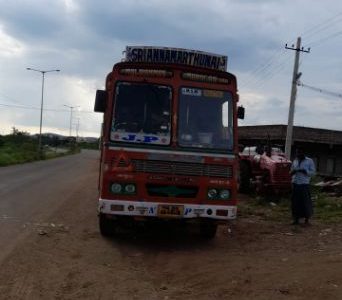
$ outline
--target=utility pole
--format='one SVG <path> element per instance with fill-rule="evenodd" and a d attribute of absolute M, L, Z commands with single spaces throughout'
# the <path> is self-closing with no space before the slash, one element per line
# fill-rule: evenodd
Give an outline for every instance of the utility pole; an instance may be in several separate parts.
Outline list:
<path fill-rule="evenodd" d="M 295 103 L 297 91 L 297 82 L 302 74 L 303 73 L 298 73 L 299 65 L 299 60 L 300 52 L 304 52 L 308 53 L 310 52 L 310 48 L 309 47 L 306 51 L 303 46 L 302 48 L 301 45 L 301 37 L 298 37 L 296 46 L 295 49 L 293 44 L 292 47 L 288 47 L 286 43 L 285 48 L 290 50 L 294 50 L 296 51 L 294 65 L 292 81 L 291 94 L 289 110 L 287 130 L 285 148 L 285 155 L 289 160 L 291 157 L 292 137 L 293 131 L 293 127 L 295 107 Z"/>
<path fill-rule="evenodd" d="M 72 123 L 73 109 L 78 107 L 80 106 L 75 106 L 63 105 L 65 106 L 69 108 L 70 108 L 70 117 L 69 132 L 69 137 L 73 136 L 71 135 L 72 131 Z"/>
<path fill-rule="evenodd" d="M 76 126 L 76 142 L 78 142 L 79 129 L 80 123 L 80 118 L 77 118 L 77 123 L 75 124 Z"/>

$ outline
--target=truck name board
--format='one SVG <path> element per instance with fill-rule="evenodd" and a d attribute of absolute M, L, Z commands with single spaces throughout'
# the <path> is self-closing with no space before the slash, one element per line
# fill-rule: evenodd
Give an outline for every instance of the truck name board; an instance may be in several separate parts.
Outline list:
<path fill-rule="evenodd" d="M 226 71 L 228 58 L 226 56 L 215 54 L 199 51 L 176 48 L 156 47 L 151 47 L 127 46 L 125 51 L 126 55 L 125 61 L 134 62 L 157 63 L 161 63 L 180 64 L 185 65 L 205 68 L 223 71 Z"/>

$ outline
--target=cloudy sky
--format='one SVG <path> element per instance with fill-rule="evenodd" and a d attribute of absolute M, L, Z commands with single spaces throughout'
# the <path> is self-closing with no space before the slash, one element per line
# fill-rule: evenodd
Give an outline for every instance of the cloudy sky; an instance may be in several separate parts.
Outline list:
<path fill-rule="evenodd" d="M 317 1 L 313 0 L 175 0 L 171 1 L 153 0 L 114 0 L 110 1 L 70 0 L 0 0 L 0 134 L 9 133 L 13 127 L 34 133 L 39 131 L 41 88 L 41 73 L 26 70 L 27 67 L 44 70 L 60 69 L 62 71 L 46 73 L 44 101 L 43 132 L 69 133 L 70 109 L 63 105 L 75 106 L 72 124 L 75 135 L 76 122 L 80 124 L 79 131 L 80 136 L 98 136 L 102 115 L 92 112 L 96 89 L 103 88 L 106 74 L 110 71 L 114 63 L 120 60 L 126 45 L 150 45 L 188 48 L 228 55 L 228 70 L 237 76 L 241 103 L 246 109 L 246 118 L 240 125 L 275 124 L 287 124 L 287 119 L 295 51 L 287 50 L 283 46 L 295 44 L 297 36 L 302 36 L 302 45 L 306 48 L 311 47 L 310 53 L 301 53 L 300 62 L 301 81 L 305 84 L 342 95 L 342 2 L 338 0 Z M 294 123 L 301 126 L 342 130 L 342 98 L 315 91 L 299 86 Z"/>

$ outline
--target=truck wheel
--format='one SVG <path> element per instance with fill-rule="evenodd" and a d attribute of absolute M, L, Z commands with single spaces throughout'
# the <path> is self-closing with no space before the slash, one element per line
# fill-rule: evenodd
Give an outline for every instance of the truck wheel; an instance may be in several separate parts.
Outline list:
<path fill-rule="evenodd" d="M 204 238 L 208 239 L 212 239 L 215 237 L 217 230 L 218 225 L 215 223 L 211 221 L 207 221 L 200 224 L 200 235 Z"/>
<path fill-rule="evenodd" d="M 115 233 L 115 221 L 108 218 L 104 214 L 100 213 L 99 216 L 99 227 L 101 235 L 105 236 L 106 237 L 110 237 L 114 235 Z"/>
<path fill-rule="evenodd" d="M 239 175 L 240 181 L 239 188 L 239 192 L 244 193 L 248 193 L 250 190 L 250 186 L 251 172 L 250 167 L 246 162 L 242 161 L 241 163 L 240 161 L 240 171 Z"/>

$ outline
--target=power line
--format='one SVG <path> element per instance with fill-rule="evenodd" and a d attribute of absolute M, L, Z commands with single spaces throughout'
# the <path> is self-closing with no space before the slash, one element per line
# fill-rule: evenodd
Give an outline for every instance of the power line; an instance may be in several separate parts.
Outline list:
<path fill-rule="evenodd" d="M 270 78 L 274 76 L 271 75 L 273 74 L 277 71 L 279 71 L 279 66 L 281 66 L 287 61 L 287 57 L 284 57 L 285 52 L 280 52 L 277 50 L 273 54 L 270 59 L 268 59 L 265 63 L 261 64 L 248 74 L 249 78 L 244 81 L 240 84 L 240 88 L 243 88 L 249 85 L 255 85 L 266 80 L 268 80 L 264 78 L 267 77 L 271 74 Z"/>
<path fill-rule="evenodd" d="M 11 108 L 29 109 L 36 110 L 40 110 L 40 108 L 31 106 L 21 105 L 8 104 L 4 103 L 0 103 L 1 106 L 3 106 Z M 69 114 L 69 110 L 59 109 L 53 109 L 49 108 L 45 109 L 45 108 L 43 109 L 47 111 L 58 112 L 68 112 Z M 94 113 L 93 111 L 89 111 L 81 110 L 82 111 L 77 111 L 77 113 Z"/>
<path fill-rule="evenodd" d="M 322 46 L 322 42 L 324 42 L 340 35 L 342 35 L 342 31 L 337 31 L 339 32 L 336 32 L 328 36 L 312 42 L 307 43 L 312 47 L 313 46 L 319 45 L 321 44 Z"/>
<path fill-rule="evenodd" d="M 259 88 L 265 85 L 271 78 L 275 77 L 280 74 L 281 71 L 285 69 L 288 65 L 288 57 L 284 57 L 281 59 L 271 67 L 266 70 L 265 70 L 256 78 L 254 78 L 247 83 L 241 86 L 240 85 L 240 89 L 246 87 L 248 83 L 248 85 L 254 87 Z"/>
<path fill-rule="evenodd" d="M 323 89 L 316 87 L 305 84 L 301 82 L 297 82 L 297 85 L 300 86 L 304 87 L 308 89 L 328 95 L 340 98 L 342 99 L 342 94 L 340 93 L 334 92 L 324 89 Z"/>
<path fill-rule="evenodd" d="M 276 67 L 276 65 L 280 60 L 278 55 L 278 59 L 277 60 L 273 59 L 271 59 L 265 64 L 258 69 L 259 70 L 256 69 L 254 73 L 250 73 L 249 76 L 250 78 L 240 84 L 240 88 L 243 87 L 250 85 L 253 85 L 260 80 L 263 75 L 270 72 L 271 71 Z"/>
<path fill-rule="evenodd" d="M 40 108 L 36 107 L 21 105 L 8 104 L 4 103 L 0 103 L 1 106 L 3 106 L 11 108 L 18 108 L 25 109 L 40 110 Z"/>
<path fill-rule="evenodd" d="M 260 77 L 265 73 L 270 71 L 268 70 L 272 70 L 277 63 L 282 60 L 284 53 L 282 52 L 279 53 L 279 50 L 275 50 L 273 54 L 270 59 L 266 60 L 266 62 L 261 64 L 248 74 L 249 78 L 241 83 L 239 87 L 243 87 L 249 85 L 254 81 L 258 81 L 260 79 L 254 77 Z"/>
<path fill-rule="evenodd" d="M 288 64 L 288 59 L 287 57 L 283 57 L 278 63 L 274 65 L 274 67 L 266 71 L 263 75 L 264 77 L 260 79 L 262 81 L 267 80 L 279 74 L 279 71 L 283 69 L 286 64 Z"/>
<path fill-rule="evenodd" d="M 257 66 L 251 71 L 249 72 L 249 76 L 252 76 L 257 73 L 263 70 L 268 68 L 274 61 L 274 60 L 278 58 L 279 54 L 279 52 L 278 51 L 274 51 L 272 56 L 264 63 L 262 63 Z"/>
<path fill-rule="evenodd" d="M 261 80 L 262 84 L 266 80 L 264 75 L 269 76 L 268 80 L 276 75 L 276 71 L 282 70 L 281 66 L 285 64 L 283 60 L 280 64 L 276 64 L 282 60 L 283 51 L 280 54 L 278 49 L 275 49 L 270 58 L 265 61 L 249 72 L 247 76 L 248 78 L 240 83 L 240 89 L 245 87 L 251 84 L 253 85 L 258 84 Z M 303 32 L 302 36 L 305 35 L 305 38 L 312 37 L 316 36 L 318 33 L 323 31 L 331 27 L 337 23 L 342 21 L 342 11 L 314 26 L 308 29 Z M 316 40 L 312 45 L 316 45 L 321 42 L 329 39 L 339 35 L 341 33 L 336 33 L 328 37 L 322 39 L 318 41 Z M 255 77 L 264 77 L 259 79 L 259 78 L 255 79 Z M 306 44 L 312 46 L 310 42 Z"/>
<path fill-rule="evenodd" d="M 18 101 L 13 98 L 10 97 L 2 92 L 0 92 L 0 96 L 1 95 L 6 98 L 17 104 L 21 105 L 22 104 L 18 103 Z"/>
<path fill-rule="evenodd" d="M 342 12 L 340 12 L 338 13 L 332 17 L 329 18 L 321 23 L 318 24 L 305 31 L 300 35 L 304 36 L 307 39 L 312 36 L 330 27 L 336 23 L 340 22 L 342 19 Z"/>

